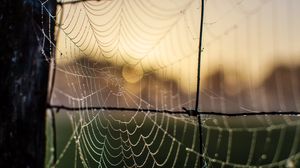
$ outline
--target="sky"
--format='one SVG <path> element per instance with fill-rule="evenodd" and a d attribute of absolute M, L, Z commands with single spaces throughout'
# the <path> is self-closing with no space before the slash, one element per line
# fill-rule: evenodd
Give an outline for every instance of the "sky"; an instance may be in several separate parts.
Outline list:
<path fill-rule="evenodd" d="M 123 0 L 107 1 L 103 0 L 99 2 L 87 2 L 59 7 L 57 15 L 58 28 L 57 47 L 56 57 L 58 64 L 66 64 L 80 57 L 88 57 L 97 61 L 107 61 L 117 65 L 125 65 L 132 68 L 136 71 L 125 69 L 124 74 L 135 71 L 139 75 L 146 75 L 150 72 L 154 72 L 164 78 L 176 80 L 183 90 L 190 91 L 196 91 L 197 60 L 199 48 L 199 40 L 201 8 L 201 2 L 197 0 Z M 299 12 L 300 1 L 296 0 L 205 0 L 205 6 L 202 55 L 201 62 L 201 80 L 219 69 L 228 76 L 236 76 L 254 85 L 258 85 L 271 71 L 277 65 L 296 66 L 300 64 L 300 29 Z M 124 78 L 130 80 L 127 74 Z M 137 80 L 141 77 L 132 77 Z"/>
<path fill-rule="evenodd" d="M 300 6 L 300 1 L 290 0 L 285 1 L 273 0 L 267 0 L 263 1 L 259 0 L 241 0 L 243 1 L 231 0 L 226 2 L 219 0 L 208 0 L 206 6 L 206 22 L 204 30 L 206 32 L 204 38 L 206 48 L 203 60 L 205 66 L 224 66 L 234 71 L 238 71 L 248 77 L 253 78 L 253 82 L 260 82 L 263 78 L 273 67 L 279 64 L 284 64 L 290 66 L 293 64 L 299 65 L 300 59 L 300 43 L 299 39 L 300 35 L 299 30 L 300 26 L 300 22 L 297 18 L 299 15 L 299 10 L 296 9 Z M 261 74 L 261 77 L 257 74 Z"/>

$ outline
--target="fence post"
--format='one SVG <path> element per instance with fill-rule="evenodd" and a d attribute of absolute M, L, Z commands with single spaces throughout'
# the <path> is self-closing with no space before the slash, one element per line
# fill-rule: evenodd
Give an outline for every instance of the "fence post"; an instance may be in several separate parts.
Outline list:
<path fill-rule="evenodd" d="M 48 40 L 44 38 L 42 31 L 48 33 L 53 40 L 54 24 L 53 18 L 49 18 L 48 12 L 52 13 L 55 17 L 56 4 L 56 0 L 49 0 L 42 4 L 42 0 L 2 0 L 0 6 L 0 72 L 0 167 L 10 167 L 39 168 L 44 167 L 45 149 L 45 116 L 47 102 L 46 101 L 48 85 L 49 63 L 46 58 L 50 56 L 52 47 Z M 48 11 L 42 9 L 44 4 Z"/>

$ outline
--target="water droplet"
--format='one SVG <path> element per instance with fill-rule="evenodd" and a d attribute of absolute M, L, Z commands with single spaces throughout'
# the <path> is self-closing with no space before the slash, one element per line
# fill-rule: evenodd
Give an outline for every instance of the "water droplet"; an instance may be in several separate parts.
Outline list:
<path fill-rule="evenodd" d="M 261 159 L 266 159 L 267 157 L 266 153 L 265 155 L 264 153 L 262 156 L 261 154 Z"/>

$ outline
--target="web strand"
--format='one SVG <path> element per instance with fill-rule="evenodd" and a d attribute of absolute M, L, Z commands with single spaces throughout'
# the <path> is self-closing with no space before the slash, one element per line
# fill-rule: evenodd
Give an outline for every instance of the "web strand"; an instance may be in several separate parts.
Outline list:
<path fill-rule="evenodd" d="M 213 0 L 202 2 L 191 0 L 180 1 L 176 0 L 160 1 L 156 0 L 72 1 L 58 1 L 57 16 L 49 16 L 50 23 L 56 23 L 56 42 L 48 35 L 52 32 L 43 32 L 45 38 L 40 40 L 42 46 L 47 39 L 56 51 L 56 57 L 47 61 L 53 65 L 48 104 L 47 108 L 51 111 L 54 137 L 53 145 L 55 154 L 52 158 L 55 167 L 63 166 L 69 156 L 74 167 L 205 167 L 271 167 L 296 165 L 299 158 L 299 102 L 297 67 L 287 66 L 277 70 L 266 70 L 264 61 L 266 53 L 275 53 L 279 50 L 262 45 L 283 36 L 279 33 L 282 28 L 272 28 L 272 33 L 276 35 L 272 40 L 265 37 L 265 22 L 271 22 L 276 27 L 278 20 L 286 17 L 277 9 L 278 4 L 271 1 L 246 1 L 219 3 Z M 70 127 L 70 133 L 61 133 L 58 127 L 62 121 Z M 289 35 L 289 45 L 297 49 L 295 40 Z M 66 140 L 65 145 L 56 144 L 55 139 Z M 289 19 L 295 21 L 294 14 L 287 12 Z M 290 48 L 275 42 L 276 48 Z M 278 56 L 272 55 L 272 64 Z M 47 15 L 47 9 L 43 6 L 42 11 Z M 243 61 L 246 57 L 248 61 L 247 67 Z M 269 11 L 273 18 L 268 21 Z M 270 71 L 271 75 L 261 73 Z M 239 145 L 242 138 L 244 146 Z M 236 154 L 242 150 L 244 155 Z M 291 56 L 290 60 L 298 60 Z M 296 34 L 294 30 L 290 34 Z M 284 87 L 289 85 L 291 89 Z M 259 37 L 253 36 L 257 33 Z"/>

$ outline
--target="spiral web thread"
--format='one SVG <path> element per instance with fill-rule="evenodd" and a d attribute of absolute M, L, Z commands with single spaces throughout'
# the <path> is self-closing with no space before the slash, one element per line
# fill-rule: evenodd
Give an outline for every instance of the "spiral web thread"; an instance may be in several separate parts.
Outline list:
<path fill-rule="evenodd" d="M 202 158 L 206 167 L 249 167 L 253 166 L 274 167 L 295 167 L 299 158 L 299 122 L 295 116 L 253 116 L 229 117 L 225 115 L 231 112 L 235 114 L 284 111 L 288 114 L 299 114 L 299 92 L 297 88 L 299 80 L 293 71 L 289 74 L 293 91 L 292 98 L 293 102 L 288 103 L 278 81 L 275 96 L 277 100 L 268 100 L 268 94 L 255 90 L 251 77 L 248 82 L 250 96 L 244 93 L 250 100 L 243 99 L 241 94 L 231 97 L 227 95 L 222 82 L 219 82 L 220 91 L 207 83 L 201 83 L 200 110 L 204 115 L 201 122 L 203 144 L 199 144 L 199 123 L 193 112 L 195 101 L 195 89 L 197 85 L 197 66 L 201 2 L 193 0 L 179 1 L 174 0 L 164 1 L 122 0 L 116 1 L 105 0 L 101 1 L 59 1 L 56 16 L 48 15 L 51 24 L 56 24 L 56 44 L 49 37 L 50 32 L 44 32 L 46 39 L 52 42 L 56 55 L 52 60 L 54 72 L 53 91 L 49 99 L 50 106 L 67 115 L 73 132 L 58 153 L 53 165 L 59 167 L 68 152 L 74 148 L 71 164 L 75 167 L 200 167 Z M 243 8 L 244 1 L 230 1 L 228 9 L 213 21 L 206 20 L 204 24 L 205 31 L 203 52 L 204 56 L 203 69 L 209 72 L 211 63 L 205 58 L 210 56 L 211 46 L 218 46 L 219 57 L 223 60 L 222 51 L 225 44 L 230 43 L 237 46 L 233 51 L 240 55 L 238 32 L 244 31 L 244 20 L 227 26 L 220 32 L 213 29 L 237 11 L 246 18 L 246 23 L 250 29 L 253 17 L 264 17 L 261 10 L 271 5 L 275 17 L 281 13 L 276 10 L 276 1 L 262 1 L 250 12 Z M 204 4 L 210 9 L 219 2 L 211 0 Z M 225 114 L 219 117 L 210 116 L 208 111 Z M 262 23 L 257 20 L 256 29 L 260 29 Z M 219 65 L 220 70 L 226 71 L 225 66 Z M 239 141 L 242 137 L 245 143 L 241 146 Z M 47 15 L 47 10 L 44 6 L 41 10 Z M 278 109 L 274 104 L 268 102 L 278 102 Z M 78 110 L 69 110 L 62 107 L 74 108 Z M 49 162 L 49 167 L 53 161 L 53 157 Z M 263 99 L 257 101 L 257 96 Z M 291 42 L 293 47 L 298 45 Z M 258 52 L 264 53 L 261 48 Z M 244 156 L 239 156 L 242 151 Z"/>

